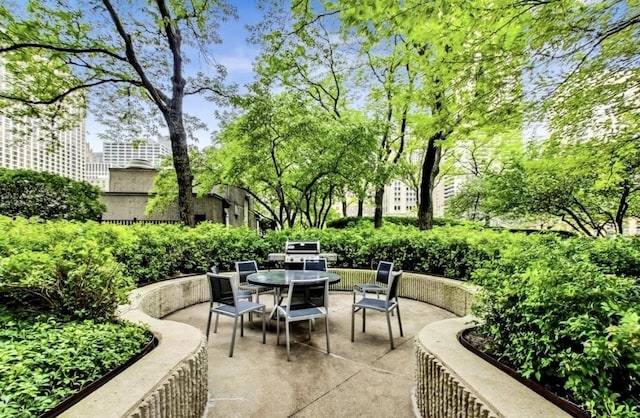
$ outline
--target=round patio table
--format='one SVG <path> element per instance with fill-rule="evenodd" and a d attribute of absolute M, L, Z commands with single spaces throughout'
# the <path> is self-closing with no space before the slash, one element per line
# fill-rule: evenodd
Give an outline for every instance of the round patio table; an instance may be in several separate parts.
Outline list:
<path fill-rule="evenodd" d="M 269 319 L 274 319 L 277 306 L 281 304 L 284 298 L 282 294 L 286 294 L 291 280 L 307 280 L 312 281 L 315 279 L 328 278 L 329 285 L 340 282 L 340 276 L 334 273 L 322 271 L 302 270 L 272 270 L 248 274 L 247 279 L 248 283 L 274 288 L 276 293 L 277 303 L 270 312 Z"/>
<path fill-rule="evenodd" d="M 290 282 L 292 279 L 299 280 L 313 280 L 323 278 L 328 278 L 329 284 L 339 283 L 340 279 L 340 276 L 334 273 L 322 271 L 300 270 L 273 270 L 248 274 L 247 279 L 248 283 L 277 288 L 282 288 L 289 287 Z"/>

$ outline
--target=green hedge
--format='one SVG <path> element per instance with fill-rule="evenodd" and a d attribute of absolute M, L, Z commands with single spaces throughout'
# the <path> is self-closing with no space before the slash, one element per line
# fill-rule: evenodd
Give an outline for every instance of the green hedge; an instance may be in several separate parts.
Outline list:
<path fill-rule="evenodd" d="M 46 220 L 52 219 L 99 220 L 106 207 L 100 200 L 101 192 L 99 188 L 88 183 L 76 181 L 59 175 L 37 171 L 0 168 L 0 215 L 15 217 L 36 218 Z"/>
<path fill-rule="evenodd" d="M 29 311 L 36 313 L 49 312 L 58 317 L 73 320 L 91 319 L 108 321 L 114 317 L 117 305 L 125 302 L 128 291 L 133 288 L 134 281 L 123 273 L 123 266 L 114 259 L 112 247 L 96 233 L 100 228 L 98 223 L 48 222 L 43 223 L 19 218 L 14 221 L 5 217 L 0 217 L 0 302 L 16 310 Z M 115 238 L 111 245 L 117 245 L 119 241 Z"/>
<path fill-rule="evenodd" d="M 485 322 L 480 329 L 492 342 L 487 349 L 520 371 L 523 375 L 565 392 L 595 416 L 639 417 L 640 412 L 640 288 L 637 277 L 626 277 L 610 274 L 613 268 L 611 261 L 622 258 L 628 261 L 637 243 L 625 239 L 597 242 L 590 240 L 552 240 L 532 246 L 525 242 L 502 249 L 499 258 L 490 267 L 476 270 L 472 275 L 484 287 L 475 306 L 476 312 Z M 603 266 L 595 264 L 605 253 L 611 257 Z M 632 264 L 637 268 L 637 257 Z"/>
<path fill-rule="evenodd" d="M 374 223 L 374 218 L 371 216 L 366 216 L 360 217 L 353 216 L 334 219 L 327 222 L 326 227 L 331 228 L 338 229 L 362 227 L 373 227 Z M 383 219 L 383 225 L 388 225 L 411 226 L 418 227 L 418 219 L 414 216 L 385 216 Z M 473 224 L 472 222 L 446 218 L 434 218 L 433 222 L 435 226 L 444 226 L 467 225 Z"/>

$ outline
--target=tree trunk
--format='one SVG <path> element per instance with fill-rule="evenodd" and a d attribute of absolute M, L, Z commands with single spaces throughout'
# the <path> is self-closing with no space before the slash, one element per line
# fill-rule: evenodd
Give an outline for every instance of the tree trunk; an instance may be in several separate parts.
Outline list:
<path fill-rule="evenodd" d="M 341 205 L 342 207 L 342 211 L 343 217 L 347 217 L 347 207 L 348 207 L 346 199 L 344 200 L 342 200 Z"/>
<path fill-rule="evenodd" d="M 619 203 L 615 218 L 615 222 L 616 228 L 618 234 L 622 235 L 624 231 L 624 220 L 629 206 L 628 201 L 629 196 L 631 193 L 629 181 L 625 180 L 622 184 L 622 194 L 619 200 Z"/>
<path fill-rule="evenodd" d="M 380 228 L 382 225 L 382 207 L 384 195 L 384 186 L 376 188 L 374 202 L 375 200 L 374 226 L 376 228 Z"/>
<path fill-rule="evenodd" d="M 359 199 L 358 201 L 357 210 L 357 217 L 363 217 L 363 213 L 364 201 L 363 199 Z"/>
<path fill-rule="evenodd" d="M 193 179 L 189 158 L 186 134 L 182 125 L 181 117 L 178 123 L 169 123 L 169 132 L 172 149 L 173 163 L 177 177 L 178 191 L 178 204 L 180 220 L 184 224 L 192 227 L 195 226 L 195 217 L 194 200 L 192 187 Z"/>
<path fill-rule="evenodd" d="M 433 197 L 432 193 L 439 170 L 439 166 L 441 155 L 441 149 L 439 145 L 436 145 L 436 141 L 441 140 L 444 135 L 440 132 L 430 138 L 428 142 L 427 152 L 423 161 L 421 173 L 421 181 L 419 197 L 418 218 L 419 230 L 427 230 L 433 228 Z"/>

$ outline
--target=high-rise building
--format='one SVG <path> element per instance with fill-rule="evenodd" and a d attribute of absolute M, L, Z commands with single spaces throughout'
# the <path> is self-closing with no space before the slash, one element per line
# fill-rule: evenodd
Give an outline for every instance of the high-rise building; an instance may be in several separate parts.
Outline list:
<path fill-rule="evenodd" d="M 85 177 L 86 145 L 84 120 L 80 122 L 74 129 L 58 132 L 56 140 L 42 137 L 38 120 L 29 121 L 30 133 L 17 135 L 14 131 L 15 122 L 5 116 L 0 115 L 0 167 L 14 169 L 27 169 L 37 171 L 43 171 L 63 176 L 79 181 L 83 181 Z"/>
<path fill-rule="evenodd" d="M 74 128 L 57 131 L 54 139 L 50 135 L 50 131 L 45 129 L 41 120 L 28 118 L 18 121 L 10 118 L 0 113 L 0 167 L 14 169 L 27 169 L 37 171 L 43 171 L 63 176 L 79 181 L 83 181 L 85 177 L 85 164 L 87 153 L 85 122 L 83 117 Z M 9 82 L 4 67 L 0 61 L 0 87 L 5 86 Z"/>
<path fill-rule="evenodd" d="M 124 168 L 128 167 L 132 160 L 144 160 L 149 162 L 152 167 L 158 167 L 161 161 L 167 156 L 171 155 L 171 149 L 170 142 L 166 139 L 162 139 L 156 140 L 148 139 L 131 142 L 125 142 L 111 141 L 103 143 L 103 158 L 102 162 L 106 164 L 111 168 Z"/>
<path fill-rule="evenodd" d="M 393 180 L 392 183 L 385 186 L 385 190 L 383 202 L 383 216 L 415 216 L 417 212 L 417 191 L 412 189 L 400 180 Z"/>
<path fill-rule="evenodd" d="M 103 162 L 103 154 L 90 152 L 90 156 L 87 160 L 85 174 L 85 181 L 96 186 L 104 191 L 109 191 L 109 165 Z"/>

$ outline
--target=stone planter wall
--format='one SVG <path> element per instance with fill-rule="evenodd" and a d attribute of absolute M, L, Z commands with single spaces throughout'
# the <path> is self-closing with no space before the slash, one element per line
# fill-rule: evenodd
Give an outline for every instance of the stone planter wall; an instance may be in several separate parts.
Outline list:
<path fill-rule="evenodd" d="M 404 272 L 400 283 L 399 296 L 424 302 L 447 310 L 459 316 L 466 316 L 470 311 L 477 288 L 465 282 L 440 277 L 408 272 Z M 342 269 L 330 269 L 330 271 L 339 274 L 341 278 L 340 282 L 331 286 L 331 290 L 339 290 L 352 291 L 354 284 L 372 282 L 375 277 L 375 272 L 368 270 Z"/>
<path fill-rule="evenodd" d="M 109 418 L 132 417 L 137 418 L 202 417 L 207 404 L 208 372 L 206 339 L 200 330 L 186 324 L 158 319 L 179 309 L 209 300 L 209 291 L 205 276 L 201 275 L 157 283 L 134 290 L 130 295 L 130 305 L 120 306 L 119 313 L 124 319 L 146 324 L 159 340 L 159 345 L 147 355 L 64 413 L 62 417 L 94 417 Z"/>
<path fill-rule="evenodd" d="M 63 414 L 64 417 L 124 417 L 147 418 L 178 417 L 202 417 L 207 403 L 207 364 L 206 341 L 201 331 L 189 325 L 159 319 L 179 309 L 209 300 L 209 292 L 206 276 L 200 275 L 157 283 L 132 291 L 129 305 L 121 306 L 120 313 L 125 319 L 148 324 L 160 341 L 160 345 L 149 354 Z M 425 327 L 416 338 L 416 385 L 414 395 L 416 415 L 429 418 L 452 417 L 488 418 L 493 417 L 564 417 L 568 415 L 526 387 L 463 348 L 456 340 L 456 334 L 473 320 L 469 315 L 477 288 L 464 282 L 434 276 L 405 272 L 399 290 L 400 296 L 417 300 L 443 308 L 461 317 L 437 322 Z M 375 273 L 368 270 L 330 269 L 341 276 L 341 281 L 330 288 L 334 291 L 351 291 L 354 284 L 372 281 Z"/>

